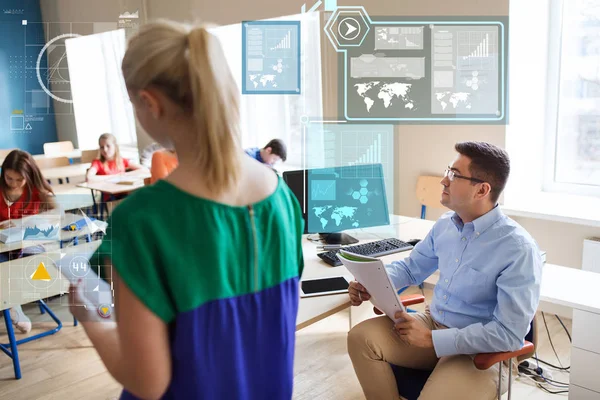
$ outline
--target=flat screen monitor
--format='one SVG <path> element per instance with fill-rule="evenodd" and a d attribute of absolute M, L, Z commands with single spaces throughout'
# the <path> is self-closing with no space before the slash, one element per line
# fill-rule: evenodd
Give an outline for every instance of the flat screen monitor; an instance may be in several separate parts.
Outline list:
<path fill-rule="evenodd" d="M 358 241 L 341 231 L 377 226 L 390 225 L 382 164 L 361 165 L 292 171 L 283 172 L 283 178 L 297 198 L 303 211 L 303 215 L 305 222 L 305 233 L 319 233 L 329 244 L 346 244 L 355 243 Z"/>

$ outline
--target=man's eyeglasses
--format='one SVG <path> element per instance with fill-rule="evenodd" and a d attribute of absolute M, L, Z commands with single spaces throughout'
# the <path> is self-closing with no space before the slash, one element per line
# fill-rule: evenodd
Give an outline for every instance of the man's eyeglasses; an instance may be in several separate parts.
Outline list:
<path fill-rule="evenodd" d="M 463 179 L 478 183 L 484 183 L 485 181 L 475 178 L 463 176 L 456 173 L 452 170 L 448 168 L 449 169 L 446 169 L 444 173 L 444 177 L 448 177 L 449 181 L 452 182 L 456 179 L 455 178 Z"/>

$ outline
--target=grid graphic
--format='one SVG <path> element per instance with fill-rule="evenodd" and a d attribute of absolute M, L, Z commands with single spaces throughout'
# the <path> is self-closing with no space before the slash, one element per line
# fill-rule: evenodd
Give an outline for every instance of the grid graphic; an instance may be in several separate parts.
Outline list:
<path fill-rule="evenodd" d="M 114 304 L 114 292 L 111 284 L 99 279 L 99 275 L 112 283 L 112 267 L 102 264 L 112 252 L 111 242 L 104 245 L 109 251 L 90 259 L 99 245 L 106 228 L 99 228 L 105 223 L 98 221 L 92 222 L 91 217 L 81 212 L 64 213 L 61 209 L 53 209 L 34 215 L 28 215 L 18 219 L 10 219 L 0 224 L 0 239 L 3 253 L 0 262 L 0 290 L 4 293 L 3 300 L 11 305 L 18 305 L 67 293 L 72 279 L 81 279 L 85 297 L 83 305 L 97 307 L 100 303 L 112 308 Z M 69 296 L 60 296 L 59 305 L 69 306 Z M 78 199 L 66 199 L 61 206 L 76 202 Z M 73 225 L 79 225 L 76 230 L 62 229 Z M 50 208 L 50 204 L 42 204 L 41 210 Z M 92 269 L 92 265 L 99 267 L 95 270 Z"/>

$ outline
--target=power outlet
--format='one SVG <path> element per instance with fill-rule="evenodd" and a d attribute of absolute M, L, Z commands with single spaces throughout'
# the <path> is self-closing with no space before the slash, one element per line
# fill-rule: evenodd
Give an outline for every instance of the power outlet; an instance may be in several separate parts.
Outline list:
<path fill-rule="evenodd" d="M 551 370 L 545 366 L 539 365 L 533 360 L 525 360 L 518 365 L 526 367 L 533 378 L 541 382 L 545 382 L 543 378 L 550 379 L 554 379 Z"/>

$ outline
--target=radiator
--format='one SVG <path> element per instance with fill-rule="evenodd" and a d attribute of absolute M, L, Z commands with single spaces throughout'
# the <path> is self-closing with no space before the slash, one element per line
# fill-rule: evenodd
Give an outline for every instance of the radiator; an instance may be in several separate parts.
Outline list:
<path fill-rule="evenodd" d="M 591 238 L 584 240 L 583 253 L 582 265 L 582 269 L 585 270 L 600 273 L 600 238 Z"/>

